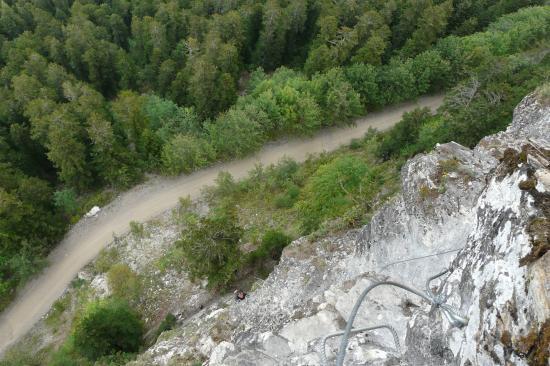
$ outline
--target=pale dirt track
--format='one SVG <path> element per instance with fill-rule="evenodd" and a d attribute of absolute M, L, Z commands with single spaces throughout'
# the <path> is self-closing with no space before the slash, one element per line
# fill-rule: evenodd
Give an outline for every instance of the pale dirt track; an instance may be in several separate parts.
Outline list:
<path fill-rule="evenodd" d="M 380 130 L 387 129 L 399 121 L 403 113 L 419 106 L 435 109 L 442 103 L 443 97 L 438 95 L 420 98 L 417 102 L 401 104 L 367 116 L 356 121 L 356 125 L 352 127 L 324 130 L 310 138 L 282 141 L 269 144 L 256 154 L 248 158 L 219 164 L 192 174 L 173 178 L 155 178 L 124 193 L 101 211 L 97 218 L 82 220 L 70 230 L 64 239 L 49 257 L 49 266 L 20 292 L 14 302 L 0 315 L 0 356 L 7 347 L 29 331 L 38 320 L 48 311 L 55 300 L 60 297 L 78 271 L 93 259 L 113 238 L 113 234 L 120 235 L 128 231 L 130 221 L 146 221 L 175 206 L 178 202 L 178 198 L 188 196 L 195 199 L 199 195 L 202 187 L 213 183 L 219 172 L 226 171 L 230 173 L 236 178 L 242 178 L 257 164 L 267 165 L 279 161 L 284 155 L 298 161 L 304 161 L 309 154 L 334 150 L 356 138 L 361 138 L 370 127 Z"/>

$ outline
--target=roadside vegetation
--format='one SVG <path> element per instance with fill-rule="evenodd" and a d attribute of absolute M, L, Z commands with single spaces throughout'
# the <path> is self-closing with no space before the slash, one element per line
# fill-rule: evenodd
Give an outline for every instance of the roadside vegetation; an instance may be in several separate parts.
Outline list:
<path fill-rule="evenodd" d="M 236 181 L 227 173 L 220 174 L 215 185 L 204 190 L 200 201 L 209 207 L 206 211 L 197 209 L 196 204 L 183 197 L 171 217 L 183 229 L 179 238 L 170 249 L 154 263 L 155 272 L 182 271 L 189 273 L 193 280 L 207 279 L 209 289 L 222 293 L 237 286 L 246 288 L 258 279 L 267 276 L 280 258 L 285 247 L 297 236 L 321 237 L 366 224 L 378 207 L 399 191 L 399 169 L 410 155 L 432 149 L 433 145 L 418 147 L 418 131 L 433 120 L 452 131 L 456 115 L 447 107 L 452 101 L 452 93 L 441 110 L 435 116 L 424 109 L 418 109 L 404 115 L 402 121 L 387 132 L 370 131 L 364 137 L 337 151 L 313 156 L 301 164 L 288 159 L 267 167 L 258 166 L 244 179 Z M 153 342 L 163 333 L 177 327 L 177 318 L 171 313 L 167 313 L 164 320 L 144 326 L 145 281 L 142 274 L 136 273 L 124 263 L 114 247 L 103 251 L 91 267 L 92 272 L 105 274 L 112 295 L 101 301 L 90 295 L 89 285 L 84 281 L 75 281 L 72 286 L 78 289 L 76 299 L 66 295 L 56 303 L 44 323 L 55 332 L 62 328 L 67 336 L 61 346 L 30 350 L 32 339 L 14 349 L 0 365 L 122 365 L 134 359 L 137 353 Z M 151 236 L 147 225 L 133 222 L 131 236 L 138 241 Z M 453 171 L 458 168 L 455 159 L 441 163 L 441 171 Z M 540 87 L 538 93 L 543 99 L 545 88 Z M 400 144 L 391 145 L 392 140 Z M 153 335 L 145 337 L 145 332 Z"/>
<path fill-rule="evenodd" d="M 285 158 L 276 165 L 255 168 L 247 178 L 237 181 L 228 174 L 220 174 L 215 185 L 205 188 L 199 203 L 208 207 L 207 211 L 196 208 L 198 203 L 182 198 L 179 206 L 172 214 L 170 220 L 182 228 L 180 236 L 164 255 L 153 262 L 150 271 L 158 277 L 167 272 L 187 272 L 196 282 L 206 278 L 211 291 L 224 293 L 235 287 L 247 288 L 259 278 L 265 278 L 278 262 L 284 249 L 296 237 L 309 234 L 323 236 L 366 223 L 372 211 L 398 190 L 398 170 L 394 160 L 379 164 L 374 149 L 379 134 L 374 132 L 335 152 L 312 156 L 305 162 L 300 164 Z M 109 287 L 109 296 L 99 301 L 87 280 L 76 280 L 70 291 L 54 304 L 43 325 L 63 341 L 44 349 L 35 345 L 33 350 L 28 339 L 9 352 L 5 360 L 0 362 L 1 366 L 26 365 L 123 365 L 164 332 L 176 327 L 176 317 L 170 312 L 153 323 L 150 318 L 159 315 L 146 311 L 146 304 L 152 301 L 147 286 L 156 286 L 157 282 L 149 283 L 147 273 L 137 273 L 126 264 L 114 245 L 103 251 L 87 270 L 94 274 L 102 275 Z M 137 242 L 150 239 L 150 224 L 133 223 L 128 237 Z M 325 202 L 326 196 L 316 191 L 320 189 L 330 194 L 330 200 Z M 377 164 L 377 169 L 370 169 L 369 164 Z"/>
<path fill-rule="evenodd" d="M 303 235 L 322 237 L 365 224 L 377 208 L 399 191 L 399 169 L 408 156 L 408 146 L 414 146 L 416 138 L 401 140 L 400 149 L 388 149 L 388 141 L 406 136 L 416 136 L 414 132 L 430 121 L 436 120 L 445 125 L 454 119 L 442 109 L 436 116 L 420 108 L 405 115 L 400 123 L 387 132 L 370 131 L 365 136 L 334 152 L 312 156 L 302 164 L 284 158 L 277 164 L 252 170 L 247 178 L 237 181 L 226 173 L 220 174 L 215 185 L 204 189 L 201 202 L 209 207 L 206 211 L 197 209 L 196 203 L 182 197 L 179 207 L 173 212 L 172 219 L 182 228 L 180 237 L 168 251 L 153 264 L 156 275 L 169 271 L 189 272 L 194 281 L 206 279 L 211 290 L 223 293 L 236 287 L 247 287 L 258 279 L 267 276 L 280 258 L 284 249 L 293 239 Z M 64 297 L 56 303 L 45 322 L 54 332 L 62 328 L 67 336 L 61 345 L 35 350 L 29 345 L 32 339 L 10 352 L 5 360 L 0 362 L 1 366 L 26 365 L 122 365 L 134 359 L 139 352 L 165 332 L 177 326 L 176 317 L 169 312 L 160 322 L 150 324 L 145 328 L 143 303 L 147 301 L 145 292 L 147 284 L 142 273 L 136 273 L 125 264 L 114 247 L 103 251 L 90 268 L 92 272 L 105 274 L 111 293 L 106 299 L 98 300 L 92 295 L 87 281 L 75 281 L 72 286 L 78 289 L 76 298 Z M 134 223 L 128 235 L 137 240 L 147 239 L 150 235 L 147 224 Z M 445 171 L 456 169 L 456 160 L 444 161 L 441 168 Z M 146 332 L 153 335 L 145 338 Z"/>
<path fill-rule="evenodd" d="M 45 257 L 71 224 L 94 205 L 108 201 L 112 193 L 137 183 L 147 172 L 174 174 L 190 172 L 213 162 L 243 156 L 258 149 L 266 141 L 282 135 L 308 135 L 322 127 L 350 123 L 355 116 L 424 94 L 459 85 L 447 107 L 453 119 L 424 119 L 407 151 L 398 151 L 388 139 L 382 158 L 412 154 L 442 140 L 457 139 L 471 145 L 483 135 L 504 128 L 516 99 L 540 79 L 547 78 L 545 43 L 548 38 L 549 7 L 517 9 L 543 1 L 376 1 L 278 0 L 260 1 L 130 1 L 94 2 L 85 0 L 58 2 L 10 0 L 1 3 L 0 41 L 0 310 L 9 302 L 18 286 L 40 269 Z M 291 205 L 297 190 L 290 187 L 279 198 L 280 206 Z M 326 212 L 305 226 L 316 227 Z"/>
<path fill-rule="evenodd" d="M 284 248 L 295 238 L 308 234 L 325 235 L 364 224 L 373 210 L 398 190 L 398 170 L 394 161 L 379 163 L 371 147 L 376 138 L 374 131 L 363 140 L 355 142 L 354 147 L 343 148 L 336 152 L 310 157 L 306 162 L 299 164 L 289 159 L 284 159 L 276 165 L 265 167 L 259 166 L 252 170 L 246 179 L 237 182 L 227 173 L 220 174 L 215 185 L 204 190 L 204 199 L 209 208 L 208 213 L 202 215 L 182 207 L 177 215 L 185 227 L 181 236 L 168 256 L 162 259 L 163 267 L 189 271 L 192 277 L 198 279 L 207 278 L 209 287 L 223 291 L 240 281 L 250 278 L 266 276 L 278 261 Z"/>
<path fill-rule="evenodd" d="M 61 4 L 15 1 L 3 2 L 0 20 L 0 279 L 0 310 L 7 304 L 19 286 L 39 269 L 48 253 L 68 227 L 90 207 L 109 200 L 114 191 L 132 186 L 148 172 L 171 174 L 187 173 L 217 161 L 243 156 L 260 148 L 266 141 L 286 135 L 309 135 L 323 127 L 350 124 L 356 116 L 430 92 L 448 91 L 444 104 L 436 115 L 422 108 L 406 114 L 398 125 L 384 133 L 374 131 L 336 152 L 312 156 L 301 165 L 287 158 L 272 166 L 255 168 L 246 179 L 235 181 L 229 174 L 221 174 L 214 186 L 205 189 L 202 199 L 209 209 L 201 213 L 184 197 L 174 216 L 184 230 L 172 248 L 154 263 L 157 271 L 187 271 L 194 280 L 207 279 L 209 288 L 222 293 L 235 286 L 245 286 L 251 278 L 267 276 L 291 240 L 304 235 L 319 237 L 365 224 L 377 208 L 399 190 L 399 170 L 408 157 L 432 149 L 435 144 L 452 140 L 473 147 L 482 137 L 506 128 L 514 107 L 523 96 L 549 80 L 550 6 L 517 9 L 537 1 L 417 2 L 407 0 L 354 2 L 312 1 L 221 2 L 209 1 L 116 1 L 105 3 L 70 1 Z M 146 343 L 147 324 L 142 306 L 146 282 L 111 249 L 104 251 L 92 266 L 97 273 L 104 273 L 112 294 L 102 301 L 91 297 L 85 280 L 74 282 L 76 297 L 59 300 L 45 322 L 50 328 L 63 330 L 68 336 L 64 343 L 36 354 L 27 349 L 10 354 L 0 365 L 120 365 L 132 359 Z M 169 313 L 161 324 L 154 324 L 154 338 L 175 326 L 175 317 Z M 131 235 L 140 240 L 149 236 L 143 223 L 131 223 Z"/>
<path fill-rule="evenodd" d="M 525 9 L 507 16 L 490 25 L 487 31 L 464 37 L 451 36 L 438 42 L 433 51 L 445 55 L 455 55 L 447 57 L 449 70 L 444 80 L 453 80 L 452 75 L 469 75 L 448 91 L 443 107 L 434 115 L 427 109 L 418 109 L 404 115 L 402 121 L 386 133 L 372 132 L 363 139 L 336 153 L 318 156 L 299 165 L 291 161 L 282 161 L 276 166 L 265 168 L 259 167 L 250 173 L 249 178 L 235 183 L 229 175 L 219 175 L 217 186 L 206 191 L 211 212 L 206 216 L 186 215 L 192 229 L 184 231 L 175 251 L 180 257 L 182 267 L 189 266 L 194 277 L 207 277 L 212 288 L 223 289 L 251 273 L 251 263 L 258 263 L 258 258 L 268 259 L 261 236 L 268 230 L 274 229 L 290 237 L 305 235 L 322 235 L 346 228 L 356 227 L 367 221 L 374 208 L 398 190 L 398 172 L 402 164 L 415 154 L 431 150 L 438 143 L 453 141 L 472 147 L 484 136 L 495 133 L 505 128 L 511 120 L 513 109 L 524 96 L 549 80 L 550 74 L 548 43 L 544 41 L 519 45 L 533 36 L 530 25 L 539 15 L 548 20 L 549 8 Z M 240 222 L 240 218 L 248 216 L 259 222 L 256 227 L 248 221 Z M 276 83 L 279 71 L 261 83 Z M 228 226 L 224 229 L 217 226 L 218 219 Z M 541 34 L 550 30 L 546 24 Z M 241 99 L 254 98 L 252 93 Z M 452 60 L 460 54 L 460 61 Z M 362 67 L 354 64 L 351 68 Z"/>
<path fill-rule="evenodd" d="M 60 350 L 54 354 L 50 365 L 83 365 L 96 363 L 101 364 L 110 364 L 121 363 L 131 360 L 131 354 L 137 352 L 142 344 L 143 332 L 143 324 L 138 314 L 123 300 L 114 297 L 106 300 L 94 301 L 88 304 L 80 316 L 75 321 L 72 333 Z"/>

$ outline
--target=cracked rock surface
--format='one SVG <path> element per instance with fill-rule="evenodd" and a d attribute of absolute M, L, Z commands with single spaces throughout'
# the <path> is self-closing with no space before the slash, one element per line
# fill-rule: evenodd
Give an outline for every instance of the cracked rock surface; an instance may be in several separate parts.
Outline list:
<path fill-rule="evenodd" d="M 455 143 L 439 144 L 432 153 L 417 155 L 402 168 L 402 192 L 376 214 L 367 226 L 313 242 L 305 238 L 298 239 L 285 249 L 280 263 L 265 281 L 259 281 L 243 302 L 236 302 L 229 296 L 219 299 L 195 314 L 181 321 L 178 328 L 162 334 L 154 345 L 131 365 L 182 365 L 201 357 L 211 365 L 321 365 L 320 337 L 343 329 L 358 295 L 374 281 L 393 279 L 423 290 L 426 279 L 444 269 L 451 270 L 436 283 L 450 305 L 469 318 L 469 324 L 462 329 L 452 328 L 442 314 L 416 296 L 392 287 L 377 287 L 363 304 L 355 322 L 354 327 L 388 324 L 396 329 L 401 347 L 396 348 L 391 333 L 384 329 L 356 335 L 350 338 L 345 365 L 470 365 L 528 365 L 535 349 L 549 348 L 542 337 L 526 342 L 529 334 L 538 334 L 550 317 L 550 254 L 546 252 L 549 226 L 550 174 L 550 107 L 542 104 L 532 95 L 525 98 L 515 110 L 513 122 L 507 130 L 483 139 L 473 151 Z M 334 364 L 339 338 L 333 338 L 327 341 L 326 354 L 329 364 Z"/>

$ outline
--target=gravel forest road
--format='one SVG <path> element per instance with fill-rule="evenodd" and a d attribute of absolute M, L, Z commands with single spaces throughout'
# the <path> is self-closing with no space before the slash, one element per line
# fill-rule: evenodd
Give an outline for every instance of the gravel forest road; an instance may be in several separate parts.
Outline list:
<path fill-rule="evenodd" d="M 298 161 L 304 161 L 309 154 L 334 150 L 356 138 L 361 138 L 370 127 L 380 130 L 389 129 L 400 120 L 403 113 L 418 107 L 428 107 L 434 110 L 442 104 L 443 98 L 442 94 L 420 98 L 414 102 L 403 103 L 357 119 L 354 126 L 349 127 L 324 129 L 310 138 L 292 138 L 267 144 L 264 148 L 252 156 L 239 160 L 221 163 L 194 173 L 173 178 L 154 177 L 122 194 L 107 206 L 95 218 L 84 218 L 70 230 L 62 241 L 48 257 L 48 266 L 22 289 L 12 303 L 0 316 L 0 355 L 12 344 L 28 332 L 39 319 L 46 314 L 56 299 L 60 297 L 81 268 L 95 258 L 101 250 L 113 239 L 113 234 L 119 236 L 127 232 L 131 221 L 146 221 L 176 206 L 180 197 L 189 196 L 194 199 L 199 196 L 202 187 L 213 184 L 219 172 L 226 171 L 230 173 L 236 178 L 243 178 L 257 164 L 269 165 L 286 156 Z"/>

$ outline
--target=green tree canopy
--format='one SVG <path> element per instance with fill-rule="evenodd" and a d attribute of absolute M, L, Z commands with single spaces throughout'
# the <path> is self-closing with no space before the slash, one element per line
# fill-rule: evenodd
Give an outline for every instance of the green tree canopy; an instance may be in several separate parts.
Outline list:
<path fill-rule="evenodd" d="M 129 353 L 133 353 L 138 351 L 141 344 L 144 330 L 142 321 L 137 313 L 129 307 L 125 301 L 117 299 L 108 299 L 90 303 L 75 324 L 73 333 L 75 350 L 90 360 L 96 360 L 103 356 L 114 354 L 118 352 Z"/>
<path fill-rule="evenodd" d="M 213 149 L 207 141 L 189 135 L 177 134 L 168 143 L 164 145 L 162 153 L 162 161 L 165 171 L 169 174 L 176 175 L 182 173 L 187 173 L 204 166 L 214 159 L 215 153 Z"/>
<path fill-rule="evenodd" d="M 204 277 L 208 279 L 210 287 L 223 287 L 234 278 L 236 269 L 238 268 L 241 254 L 238 245 L 243 231 L 238 225 L 235 208 L 222 206 L 217 208 L 206 216 L 190 222 L 177 244 L 183 251 L 188 269 L 193 277 L 197 278 Z"/>
<path fill-rule="evenodd" d="M 303 218 L 303 229 L 306 233 L 311 231 L 317 229 L 319 224 L 325 219 L 333 217 L 343 213 L 352 202 L 354 190 L 359 188 L 368 169 L 365 163 L 355 157 L 345 156 L 336 159 L 320 167 L 315 173 L 306 183 L 298 208 Z"/>

